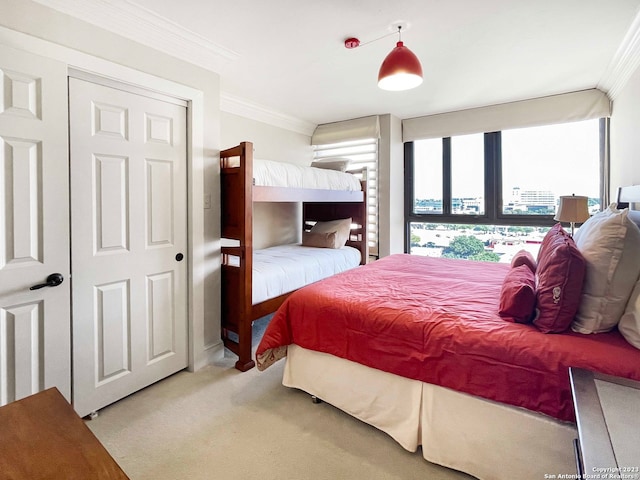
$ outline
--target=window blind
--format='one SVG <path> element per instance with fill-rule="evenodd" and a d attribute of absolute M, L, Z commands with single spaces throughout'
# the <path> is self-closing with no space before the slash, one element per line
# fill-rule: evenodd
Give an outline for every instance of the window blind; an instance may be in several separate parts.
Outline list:
<path fill-rule="evenodd" d="M 318 160 L 332 158 L 348 158 L 350 161 L 348 170 L 356 170 L 367 167 L 368 203 L 368 242 L 371 255 L 378 256 L 378 138 L 372 138 L 319 145 L 313 145 L 314 160 Z"/>
<path fill-rule="evenodd" d="M 378 139 L 380 134 L 379 118 L 377 115 L 319 125 L 316 128 L 312 136 L 311 143 L 316 146 L 334 144 L 341 142 L 345 142 L 373 138 Z"/>
<path fill-rule="evenodd" d="M 403 120 L 403 142 L 432 138 L 439 138 L 483 132 L 492 132 L 515 128 L 529 127 L 608 117 L 611 115 L 611 102 L 605 93 L 597 89 L 591 89 L 575 92 L 495 105 L 408 119 Z"/>

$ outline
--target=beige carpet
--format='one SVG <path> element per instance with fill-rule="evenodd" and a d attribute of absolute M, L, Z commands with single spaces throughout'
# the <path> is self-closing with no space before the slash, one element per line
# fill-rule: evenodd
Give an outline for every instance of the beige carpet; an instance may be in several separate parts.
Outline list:
<path fill-rule="evenodd" d="M 313 404 L 308 394 L 282 386 L 281 379 L 284 360 L 264 372 L 252 371 L 241 373 L 233 368 L 235 358 L 229 353 L 224 359 L 195 373 L 181 372 L 101 410 L 98 418 L 86 422 L 131 479 L 159 479 L 289 480 L 390 479 L 467 480 L 472 477 L 429 463 L 423 459 L 420 452 L 407 452 L 386 434 L 325 403 Z"/>

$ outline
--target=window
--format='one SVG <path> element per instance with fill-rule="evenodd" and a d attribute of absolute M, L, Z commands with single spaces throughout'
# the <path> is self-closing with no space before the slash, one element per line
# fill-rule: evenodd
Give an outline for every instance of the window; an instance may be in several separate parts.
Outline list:
<path fill-rule="evenodd" d="M 485 206 L 482 200 L 484 189 L 484 139 L 482 134 L 456 136 L 451 138 L 451 184 L 452 214 L 482 215 L 485 213 Z"/>
<path fill-rule="evenodd" d="M 442 180 L 443 172 L 443 164 L 442 160 L 443 156 L 443 143 L 442 139 L 431 139 L 417 142 L 414 142 L 414 155 L 421 160 L 414 163 L 414 178 L 413 187 L 415 192 L 413 206 L 414 212 L 420 214 L 443 214 L 443 184 Z"/>
<path fill-rule="evenodd" d="M 502 167 L 502 214 L 539 215 L 555 215 L 559 195 L 588 195 L 592 206 L 599 207 L 600 185 L 599 127 L 597 120 L 503 131 L 501 135 Z"/>
<path fill-rule="evenodd" d="M 378 140 L 374 138 L 370 139 L 357 140 L 324 145 L 314 145 L 314 160 L 337 157 L 350 159 L 349 170 L 356 170 L 366 167 L 368 178 L 368 194 L 369 212 L 368 231 L 370 255 L 378 256 L 378 185 Z"/>
<path fill-rule="evenodd" d="M 518 249 L 527 249 L 535 255 L 545 232 L 555 223 L 554 217 L 561 195 L 588 195 L 591 211 L 598 211 L 602 205 L 603 178 L 601 172 L 606 171 L 600 147 L 601 131 L 605 131 L 606 121 L 595 120 L 434 139 L 418 140 L 405 144 L 406 252 L 434 256 L 458 256 L 457 251 L 474 250 L 467 258 L 507 262 Z"/>

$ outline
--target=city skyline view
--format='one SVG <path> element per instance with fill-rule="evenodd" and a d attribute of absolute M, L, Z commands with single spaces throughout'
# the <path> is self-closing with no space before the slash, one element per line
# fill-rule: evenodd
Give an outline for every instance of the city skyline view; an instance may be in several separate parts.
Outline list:
<path fill-rule="evenodd" d="M 600 209 L 600 154 L 599 119 L 586 121 L 501 131 L 496 151 L 494 139 L 489 145 L 487 154 L 498 155 L 499 164 L 495 166 L 500 173 L 502 205 L 501 214 L 544 215 L 555 215 L 561 196 L 574 194 L 588 197 L 589 209 L 593 214 Z M 416 214 L 442 213 L 443 195 L 443 164 L 450 165 L 451 190 L 450 197 L 452 214 L 470 215 L 485 215 L 485 134 L 480 133 L 450 137 L 450 152 L 443 152 L 444 142 L 441 138 L 423 140 L 414 142 L 414 190 L 413 209 Z M 505 225 L 475 225 L 461 217 L 458 224 L 411 223 L 411 254 L 434 256 L 458 256 L 457 247 L 474 245 L 475 253 L 469 256 L 463 255 L 458 257 L 486 261 L 509 262 L 517 251 L 524 249 L 536 256 L 541 242 L 548 227 L 516 227 Z"/>
<path fill-rule="evenodd" d="M 523 191 L 525 198 L 523 198 L 513 195 L 504 199 L 504 213 L 524 213 L 544 215 L 555 214 L 559 205 L 559 196 L 555 196 L 554 192 L 546 191 Z M 452 214 L 479 214 L 482 205 L 484 205 L 484 196 L 478 197 L 452 197 Z M 416 198 L 414 202 L 414 212 L 419 214 L 422 213 L 439 213 L 442 209 L 442 199 L 428 198 Z M 600 201 L 599 197 L 588 197 L 589 212 L 593 214 L 600 210 Z M 531 200 L 525 197 L 531 197 L 538 198 L 543 197 L 545 201 L 539 201 Z M 547 210 L 541 207 L 545 206 L 549 206 Z"/>

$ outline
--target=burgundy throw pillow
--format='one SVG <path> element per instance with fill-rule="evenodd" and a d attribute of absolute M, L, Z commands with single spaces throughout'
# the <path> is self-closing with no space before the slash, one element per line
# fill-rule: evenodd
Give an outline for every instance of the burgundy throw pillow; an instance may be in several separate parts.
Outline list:
<path fill-rule="evenodd" d="M 543 333 L 559 333 L 568 329 L 576 314 L 580 302 L 586 267 L 586 262 L 571 237 L 557 224 L 545 236 L 538 258 L 536 274 L 536 290 L 538 315 L 533 322 Z"/>
<path fill-rule="evenodd" d="M 545 251 L 553 241 L 559 233 L 560 231 L 565 232 L 561 224 L 562 223 L 556 223 L 547 233 L 543 239 L 537 257 L 537 264 L 539 264 L 542 257 Z"/>
<path fill-rule="evenodd" d="M 527 265 L 534 274 L 536 270 L 536 261 L 531 253 L 525 250 L 521 250 L 516 253 L 512 259 L 511 263 L 511 267 L 514 268 L 521 265 Z"/>
<path fill-rule="evenodd" d="M 505 320 L 520 323 L 529 323 L 534 315 L 536 302 L 535 281 L 535 275 L 527 265 L 520 265 L 509 270 L 503 282 L 500 297 L 499 313 Z"/>

